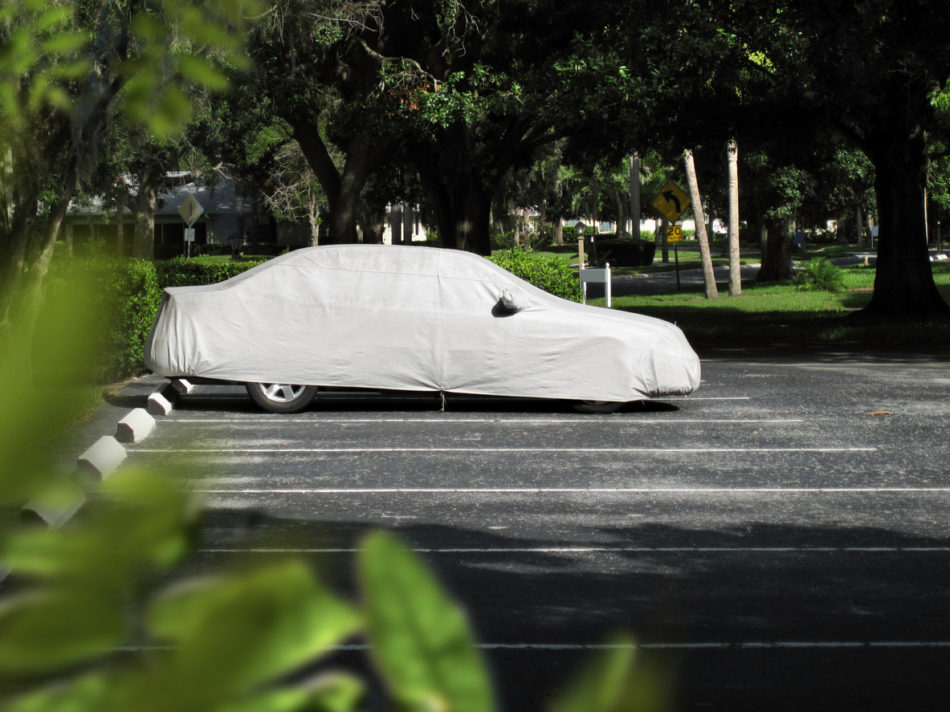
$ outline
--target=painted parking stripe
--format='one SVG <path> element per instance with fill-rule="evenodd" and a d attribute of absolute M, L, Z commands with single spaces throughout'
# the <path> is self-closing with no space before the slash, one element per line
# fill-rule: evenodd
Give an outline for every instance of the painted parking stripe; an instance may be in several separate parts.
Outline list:
<path fill-rule="evenodd" d="M 405 447 L 359 448 L 287 448 L 136 448 L 135 452 L 153 454 L 404 454 L 427 453 L 456 454 L 534 454 L 538 453 L 561 454 L 767 454 L 815 453 L 822 454 L 853 453 L 874 453 L 879 449 L 875 447 L 754 448 L 731 447 L 727 448 L 655 448 L 633 447 L 576 448 L 526 447 Z"/>
<path fill-rule="evenodd" d="M 202 494 L 236 494 L 350 495 L 439 494 L 656 494 L 691 495 L 726 494 L 750 494 L 773 495 L 806 494 L 950 494 L 950 487 L 802 487 L 772 488 L 734 487 L 682 488 L 660 487 L 600 488 L 591 487 L 575 488 L 512 487 L 505 488 L 432 488 L 197 488 L 191 491 Z"/>
<path fill-rule="evenodd" d="M 469 547 L 413 547 L 412 552 L 423 554 L 513 554 L 517 553 L 570 554 L 604 553 L 637 554 L 716 554 L 837 553 L 906 554 L 910 553 L 943 554 L 950 553 L 950 547 L 854 546 L 717 547 L 712 546 L 682 547 L 620 547 L 603 546 L 599 547 L 492 547 L 485 548 Z M 211 547 L 198 549 L 199 553 L 220 554 L 230 553 L 280 555 L 295 554 L 318 555 L 356 554 L 364 550 L 359 547 L 317 548 L 253 548 Z"/>

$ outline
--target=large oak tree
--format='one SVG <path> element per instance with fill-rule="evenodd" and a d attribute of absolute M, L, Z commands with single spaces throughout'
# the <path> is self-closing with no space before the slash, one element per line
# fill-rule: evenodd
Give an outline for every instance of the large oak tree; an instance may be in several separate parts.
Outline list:
<path fill-rule="evenodd" d="M 945 40 L 950 26 L 945 3 L 940 0 L 726 0 L 709 4 L 718 23 L 732 35 L 758 70 L 740 103 L 749 119 L 785 136 L 787 141 L 801 140 L 804 152 L 809 150 L 806 142 L 818 132 L 834 132 L 844 137 L 866 154 L 874 166 L 880 233 L 874 295 L 861 316 L 872 318 L 950 317 L 950 309 L 935 287 L 928 257 L 925 205 L 929 147 L 940 127 L 933 102 L 950 74 L 950 44 Z"/>

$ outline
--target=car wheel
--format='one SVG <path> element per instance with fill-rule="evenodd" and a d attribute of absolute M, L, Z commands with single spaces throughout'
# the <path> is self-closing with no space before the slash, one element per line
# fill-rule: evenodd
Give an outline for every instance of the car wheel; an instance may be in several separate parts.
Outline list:
<path fill-rule="evenodd" d="M 602 401 L 580 401 L 573 404 L 574 410 L 581 413 L 586 413 L 590 414 L 597 413 L 603 414 L 616 412 L 626 404 L 624 402 Z"/>
<path fill-rule="evenodd" d="M 292 413 L 300 411 L 309 405 L 318 391 L 318 387 L 287 384 L 267 383 L 246 383 L 245 385 L 250 398 L 261 408 L 268 411 L 278 413 Z"/>

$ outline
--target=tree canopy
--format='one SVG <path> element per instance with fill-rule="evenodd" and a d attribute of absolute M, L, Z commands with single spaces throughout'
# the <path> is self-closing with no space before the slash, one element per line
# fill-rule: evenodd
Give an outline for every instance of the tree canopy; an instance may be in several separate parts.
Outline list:
<path fill-rule="evenodd" d="M 877 280 L 869 316 L 946 315 L 947 307 L 934 287 L 927 256 L 926 189 L 937 210 L 945 203 L 950 66 L 949 20 L 939 0 L 703 0 L 545 3 L 538 0 L 273 0 L 252 9 L 242 0 L 214 4 L 181 0 L 131 0 L 120 2 L 19 0 L 0 9 L 0 127 L 3 137 L 2 264 L 7 285 L 20 281 L 31 263 L 42 265 L 55 236 L 58 218 L 76 191 L 102 183 L 102 153 L 132 152 L 124 166 L 142 166 L 193 111 L 194 89 L 235 93 L 213 105 L 205 146 L 217 159 L 235 162 L 240 174 L 265 186 L 275 211 L 316 221 L 320 202 L 326 202 L 320 241 L 349 242 L 374 234 L 386 203 L 406 199 L 423 204 L 445 246 L 488 253 L 492 202 L 502 194 L 530 195 L 510 182 L 557 157 L 562 166 L 617 166 L 630 151 L 655 152 L 673 166 L 685 148 L 716 157 L 729 139 L 738 139 L 749 175 L 760 169 L 768 175 L 745 199 L 759 220 L 821 215 L 816 203 L 851 211 L 867 203 L 867 182 L 872 180 L 880 228 Z M 119 125 L 139 127 L 117 142 L 111 132 Z M 537 174 L 556 187 L 557 172 L 549 167 Z"/>

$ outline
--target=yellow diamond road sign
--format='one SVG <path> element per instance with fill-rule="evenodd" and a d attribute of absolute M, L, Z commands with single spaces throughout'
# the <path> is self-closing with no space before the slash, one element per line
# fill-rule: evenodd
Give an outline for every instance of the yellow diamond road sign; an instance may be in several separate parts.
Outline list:
<path fill-rule="evenodd" d="M 655 198 L 652 203 L 655 208 L 671 222 L 675 222 L 690 204 L 690 198 L 674 183 L 670 180 Z"/>
<path fill-rule="evenodd" d="M 198 219 L 204 212 L 204 209 L 196 198 L 194 194 L 189 194 L 178 210 L 179 213 L 185 221 L 190 229 Z"/>

